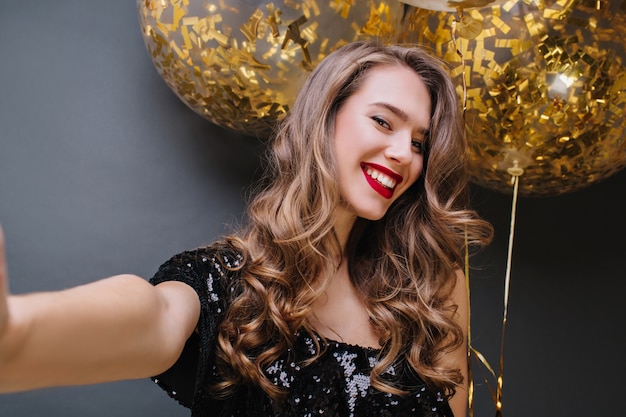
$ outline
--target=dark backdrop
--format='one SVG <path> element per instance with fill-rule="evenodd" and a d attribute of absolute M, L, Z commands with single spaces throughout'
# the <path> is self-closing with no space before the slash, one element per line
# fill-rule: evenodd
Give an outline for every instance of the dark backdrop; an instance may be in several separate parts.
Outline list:
<path fill-rule="evenodd" d="M 260 141 L 218 128 L 188 110 L 162 82 L 148 57 L 138 27 L 134 0 L 28 0 L 18 1 L 0 0 L 0 220 L 5 230 L 12 291 L 16 293 L 64 288 L 126 271 L 148 277 L 172 254 L 213 240 L 241 219 L 246 188 L 259 168 Z M 519 200 L 504 365 L 504 416 L 509 417 L 625 415 L 620 396 L 626 389 L 626 361 L 622 354 L 626 339 L 623 299 L 626 288 L 624 267 L 626 226 L 624 204 L 626 171 L 573 194 L 537 199 L 523 198 Z M 0 417 L 73 416 L 185 416 L 189 414 L 146 379 L 86 387 L 45 389 L 33 392 L 0 396 Z M 473 344 L 497 369 L 511 197 L 473 186 L 472 196 L 476 209 L 496 226 L 495 243 L 474 258 L 471 276 Z M 493 407 L 480 367 L 475 366 L 477 388 L 476 416 L 494 416 Z"/>

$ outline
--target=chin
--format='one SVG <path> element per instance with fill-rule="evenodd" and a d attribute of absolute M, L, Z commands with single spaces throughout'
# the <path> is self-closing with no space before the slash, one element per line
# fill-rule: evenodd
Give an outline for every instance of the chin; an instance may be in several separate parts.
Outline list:
<path fill-rule="evenodd" d="M 376 221 L 380 220 L 386 215 L 387 211 L 386 209 L 383 211 L 363 211 L 357 214 L 358 217 L 368 220 L 372 221 Z"/>

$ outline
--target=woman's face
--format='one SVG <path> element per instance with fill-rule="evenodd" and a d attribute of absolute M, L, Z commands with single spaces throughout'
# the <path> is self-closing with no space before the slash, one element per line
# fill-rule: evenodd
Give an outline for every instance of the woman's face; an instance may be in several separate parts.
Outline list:
<path fill-rule="evenodd" d="M 421 78 L 410 68 L 399 65 L 374 67 L 366 74 L 360 89 L 347 99 L 336 115 L 334 143 L 339 175 L 338 183 L 344 204 L 340 209 L 351 215 L 373 220 L 382 218 L 392 203 L 406 191 L 421 175 L 423 167 L 423 144 L 430 124 L 431 102 L 428 90 Z"/>

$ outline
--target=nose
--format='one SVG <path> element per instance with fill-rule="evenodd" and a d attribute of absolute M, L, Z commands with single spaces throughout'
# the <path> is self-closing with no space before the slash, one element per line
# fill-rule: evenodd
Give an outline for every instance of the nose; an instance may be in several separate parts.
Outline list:
<path fill-rule="evenodd" d="M 400 164 L 407 164 L 411 162 L 413 156 L 412 141 L 411 135 L 403 134 L 400 133 L 391 137 L 389 142 L 386 147 L 384 153 L 385 157 Z"/>

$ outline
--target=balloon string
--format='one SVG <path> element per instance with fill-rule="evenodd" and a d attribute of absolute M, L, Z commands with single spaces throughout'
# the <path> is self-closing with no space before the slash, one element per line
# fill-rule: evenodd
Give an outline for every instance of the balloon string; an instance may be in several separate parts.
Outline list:
<path fill-rule="evenodd" d="M 497 380 L 496 401 L 496 417 L 502 417 L 502 399 L 503 381 L 504 359 L 504 349 L 505 333 L 507 321 L 510 284 L 512 253 L 515 226 L 517 201 L 519 185 L 519 178 L 524 171 L 517 167 L 508 170 L 512 175 L 512 181 L 514 185 L 512 202 L 510 230 L 508 246 L 506 271 L 505 276 L 504 303 L 504 307 L 502 324 L 500 350 L 499 367 L 499 372 Z"/>
<path fill-rule="evenodd" d="M 467 347 L 467 359 L 468 381 L 468 397 L 469 417 L 473 417 L 474 415 L 473 405 L 474 393 L 474 386 L 472 374 L 472 349 L 471 342 L 472 338 L 471 327 L 471 304 L 469 270 L 469 243 L 467 229 L 465 231 L 465 256 L 464 260 L 465 266 L 464 271 L 466 279 L 466 284 L 468 303 Z"/>
<path fill-rule="evenodd" d="M 468 383 L 468 397 L 469 417 L 474 417 L 474 388 L 472 362 L 472 355 L 471 318 L 470 276 L 469 273 L 469 245 L 467 231 L 465 229 L 465 266 L 464 271 L 466 279 L 466 284 L 468 303 L 467 347 L 467 361 Z M 457 19 L 452 20 L 451 34 L 453 45 L 458 56 L 460 57 L 463 74 L 465 73 L 465 64 L 464 59 L 457 42 L 456 33 Z M 465 126 L 465 117 L 467 98 L 467 88 L 465 80 L 465 75 L 462 78 L 462 89 L 463 93 L 462 102 L 462 118 Z M 460 7 L 458 10 L 459 16 L 459 20 L 462 15 L 462 10 Z"/>
<path fill-rule="evenodd" d="M 465 113 L 467 106 L 467 89 L 465 73 L 466 69 L 465 67 L 465 63 L 462 51 L 460 50 L 459 43 L 456 37 L 456 30 L 457 24 L 461 19 L 463 15 L 463 11 L 460 7 L 457 11 L 459 15 L 458 19 L 452 19 L 451 35 L 454 48 L 461 61 L 462 77 L 461 76 L 463 97 L 462 98 L 463 118 L 465 122 Z"/>
<path fill-rule="evenodd" d="M 524 170 L 518 166 L 519 162 L 515 161 L 514 166 L 507 170 L 512 176 L 512 181 L 514 186 L 511 213 L 511 219 L 505 278 L 504 303 L 504 308 L 501 333 L 499 371 L 497 378 L 497 386 L 495 395 L 489 383 L 486 384 L 490 387 L 494 399 L 496 410 L 496 417 L 502 417 L 502 397 L 504 362 L 504 346 L 508 309 L 513 241 L 514 237 L 516 210 L 519 186 L 519 177 L 523 174 Z M 468 346 L 467 350 L 468 360 L 468 397 L 469 417 L 474 417 L 474 385 L 472 369 L 472 354 L 476 355 L 479 360 L 494 377 L 495 373 L 487 361 L 480 352 L 473 348 L 471 334 L 471 314 L 469 268 L 469 243 L 466 229 L 465 236 L 465 270 L 468 304 L 468 319 L 467 334 Z M 467 98 L 467 83 L 465 75 L 466 68 L 465 61 L 456 36 L 457 23 L 461 20 L 463 13 L 462 8 L 457 8 L 459 18 L 452 20 L 451 35 L 454 48 L 461 61 L 462 77 L 462 115 L 464 127 L 466 122 Z"/>
<path fill-rule="evenodd" d="M 468 303 L 467 347 L 467 361 L 468 383 L 468 397 L 469 417 L 474 417 L 474 388 L 472 362 L 472 355 L 471 318 L 470 276 L 469 273 L 469 245 L 467 231 L 465 229 L 465 266 L 464 271 L 466 279 L 466 284 Z M 458 46 L 456 35 L 457 18 L 452 20 L 451 34 L 453 45 L 458 56 L 460 57 L 463 74 L 465 73 L 465 64 L 463 55 Z M 462 78 L 462 89 L 463 93 L 462 102 L 462 118 L 465 126 L 465 117 L 467 98 L 467 88 L 464 74 Z M 462 10 L 460 7 L 458 10 L 459 16 L 459 20 L 462 15 Z"/>

